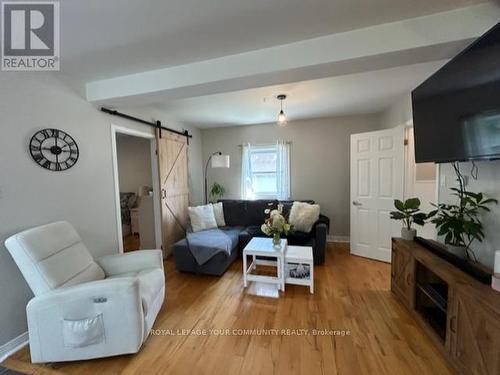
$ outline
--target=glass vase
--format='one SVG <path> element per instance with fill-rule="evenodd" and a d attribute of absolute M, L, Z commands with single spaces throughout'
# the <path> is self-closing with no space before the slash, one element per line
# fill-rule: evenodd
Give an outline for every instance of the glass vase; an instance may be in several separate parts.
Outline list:
<path fill-rule="evenodd" d="M 278 233 L 274 233 L 273 236 L 273 240 L 272 240 L 274 248 L 275 247 L 280 247 L 281 243 L 281 241 L 280 234 Z"/>

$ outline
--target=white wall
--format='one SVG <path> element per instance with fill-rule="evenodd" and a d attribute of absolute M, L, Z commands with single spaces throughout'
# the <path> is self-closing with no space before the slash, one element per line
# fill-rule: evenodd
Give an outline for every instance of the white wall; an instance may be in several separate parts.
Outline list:
<path fill-rule="evenodd" d="M 342 236 L 349 236 L 350 184 L 350 172 L 349 147 L 351 134 L 380 129 L 380 120 L 378 115 L 357 116 L 318 119 L 299 121 L 290 121 L 286 127 L 280 128 L 274 123 L 261 125 L 241 126 L 202 130 L 204 161 L 213 152 L 220 151 L 231 156 L 231 169 L 213 169 L 209 171 L 210 178 L 209 186 L 215 181 L 221 183 L 227 190 L 226 198 L 240 198 L 241 156 L 240 144 L 248 142 L 258 144 L 274 142 L 279 139 L 292 142 L 291 149 L 291 199 L 313 199 L 322 206 L 322 212 L 332 220 L 331 235 Z"/>
<path fill-rule="evenodd" d="M 3 244 L 4 240 L 9 236 L 24 229 L 57 220 L 68 220 L 73 224 L 92 253 L 97 256 L 116 252 L 118 247 L 111 149 L 111 123 L 143 130 L 144 126 L 104 114 L 84 100 L 52 74 L 39 72 L 31 73 L 0 72 L 0 244 L 0 346 L 26 331 L 25 305 L 33 295 Z M 28 143 L 33 133 L 45 127 L 55 127 L 66 131 L 73 136 L 80 148 L 80 159 L 74 167 L 64 172 L 50 172 L 36 165 L 29 155 Z M 194 135 L 190 151 L 190 162 L 192 185 L 192 199 L 196 202 L 201 202 L 201 164 L 201 145 L 200 132 L 195 129 L 189 129 Z M 180 124 L 168 123 L 172 127 L 183 129 Z M 151 114 L 147 109 L 142 114 Z"/>
<path fill-rule="evenodd" d="M 383 112 L 381 118 L 381 123 L 384 128 L 392 128 L 401 125 L 405 125 L 413 119 L 411 99 L 411 94 L 407 93 L 402 96 Z"/>
<path fill-rule="evenodd" d="M 117 157 L 119 176 L 119 186 L 120 192 L 133 192 L 137 194 L 140 186 L 152 186 L 151 151 L 151 140 L 143 138 L 120 134 L 117 134 L 116 140 L 117 146 Z"/>

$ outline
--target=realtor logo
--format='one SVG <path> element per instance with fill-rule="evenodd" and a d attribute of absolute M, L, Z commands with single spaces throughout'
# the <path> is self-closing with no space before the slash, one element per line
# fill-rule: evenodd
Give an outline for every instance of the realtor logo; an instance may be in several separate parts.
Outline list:
<path fill-rule="evenodd" d="M 2 6 L 2 54 L 1 69 L 5 71 L 58 71 L 60 58 L 59 17 L 59 2 L 55 1 L 26 2 L 20 1 L 3 1 Z"/>

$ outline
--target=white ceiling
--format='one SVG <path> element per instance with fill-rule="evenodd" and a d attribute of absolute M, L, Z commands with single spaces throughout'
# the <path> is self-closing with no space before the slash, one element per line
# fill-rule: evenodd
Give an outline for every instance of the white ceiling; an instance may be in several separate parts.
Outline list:
<path fill-rule="evenodd" d="M 279 101 L 274 97 L 282 93 L 289 95 L 283 104 L 285 113 L 290 121 L 309 118 L 362 114 L 380 112 L 396 101 L 400 96 L 406 94 L 442 66 L 446 61 L 438 61 L 362 73 L 252 89 L 178 100 L 169 103 L 160 107 L 178 120 L 202 128 L 267 123 L 275 121 L 279 110 Z"/>
<path fill-rule="evenodd" d="M 86 82 L 213 58 L 277 45 L 377 24 L 415 17 L 484 2 L 480 0 L 274 0 L 143 0 L 63 0 L 61 4 L 61 10 L 62 72 L 81 82 Z"/>

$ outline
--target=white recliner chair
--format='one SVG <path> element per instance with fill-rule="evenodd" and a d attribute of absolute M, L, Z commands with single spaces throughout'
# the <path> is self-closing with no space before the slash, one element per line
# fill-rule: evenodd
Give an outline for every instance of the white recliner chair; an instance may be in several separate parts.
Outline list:
<path fill-rule="evenodd" d="M 160 250 L 145 250 L 107 256 L 94 260 L 72 225 L 67 222 L 57 222 L 21 232 L 7 239 L 5 244 L 35 296 L 27 305 L 27 313 L 31 358 L 33 363 L 70 361 L 110 356 L 137 352 L 147 337 L 164 300 L 165 288 L 162 254 Z"/>

